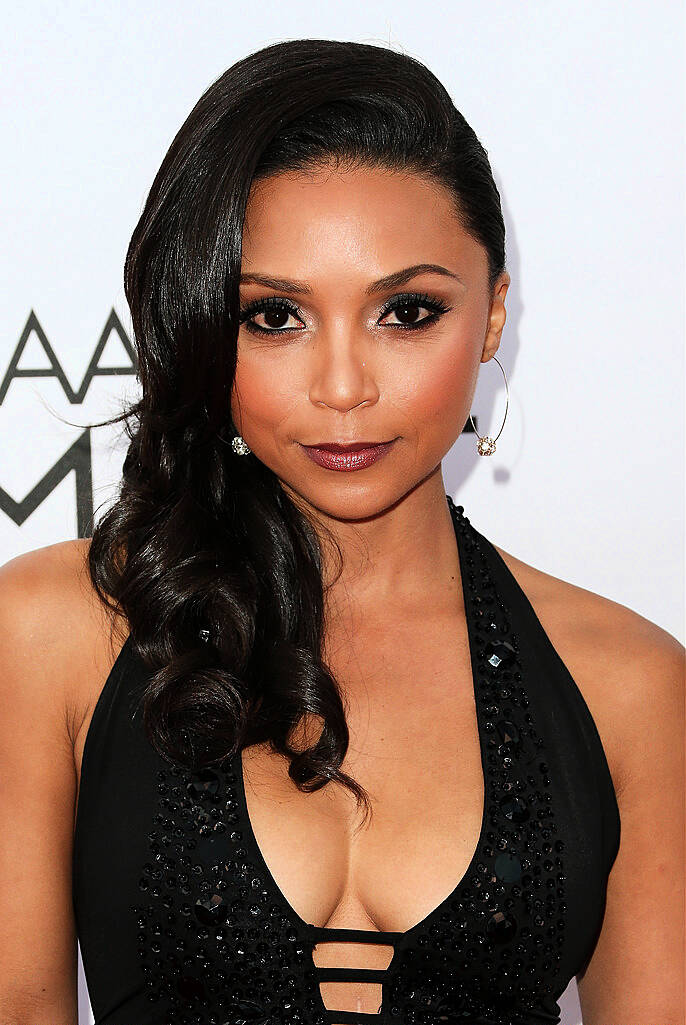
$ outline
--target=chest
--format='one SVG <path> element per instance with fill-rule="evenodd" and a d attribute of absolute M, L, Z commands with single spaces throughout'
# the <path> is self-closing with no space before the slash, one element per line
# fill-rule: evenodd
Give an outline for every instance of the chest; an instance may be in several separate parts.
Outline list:
<path fill-rule="evenodd" d="M 304 794 L 288 778 L 288 763 L 261 744 L 246 749 L 223 771 L 190 774 L 155 759 L 138 722 L 130 719 L 124 694 L 106 721 L 108 752 L 126 752 L 126 758 L 92 778 L 77 842 L 76 907 L 98 909 L 90 939 L 87 916 L 79 923 L 87 958 L 99 956 L 105 922 L 113 949 L 126 950 L 135 964 L 120 969 L 120 988 L 129 991 L 135 968 L 146 1000 L 167 998 L 179 1012 L 227 1020 L 227 1001 L 246 1000 L 254 1021 L 288 1024 L 336 1025 L 382 1009 L 379 1021 L 430 1025 L 468 1011 L 472 1019 L 503 1006 L 506 1021 L 555 1020 L 551 994 L 560 993 L 590 946 L 601 911 L 601 857 L 605 825 L 597 789 L 597 737 L 566 701 L 577 702 L 566 676 L 520 608 L 511 613 L 490 586 L 470 579 L 470 646 L 462 608 L 386 622 L 375 631 L 365 622 L 335 638 L 326 659 L 342 691 L 350 739 L 341 767 L 368 791 L 373 817 L 363 826 L 350 793 L 336 784 Z M 126 680 L 133 693 L 145 674 L 131 662 Z M 482 818 L 483 769 L 487 780 L 487 815 Z M 97 839 L 107 835 L 106 858 Z M 130 914 L 120 916 L 124 894 Z M 114 977 L 108 951 L 107 979 Z"/>
<path fill-rule="evenodd" d="M 343 695 L 350 740 L 341 768 L 363 786 L 369 797 L 372 813 L 365 823 L 351 793 L 336 783 L 309 794 L 299 791 L 288 775 L 288 761 L 260 743 L 242 751 L 243 797 L 251 831 L 276 885 L 301 920 L 322 927 L 404 932 L 420 922 L 454 890 L 474 855 L 482 825 L 484 793 L 481 747 L 465 613 L 454 607 L 445 610 L 417 633 L 408 620 L 343 632 L 329 641 L 329 664 Z M 392 948 L 332 941 L 318 944 L 313 956 L 317 965 L 386 968 Z M 350 982 L 321 983 L 322 995 L 329 1006 L 351 1006 Z M 379 1008 L 378 987 L 357 983 L 355 999 L 367 1003 L 366 1010 Z"/>

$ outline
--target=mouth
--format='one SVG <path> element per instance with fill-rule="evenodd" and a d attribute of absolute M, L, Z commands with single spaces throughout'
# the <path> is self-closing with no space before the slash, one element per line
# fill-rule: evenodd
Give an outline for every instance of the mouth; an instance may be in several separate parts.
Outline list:
<path fill-rule="evenodd" d="M 372 448 L 377 445 L 390 444 L 390 442 L 361 441 L 348 443 L 342 442 L 320 442 L 303 446 L 307 448 L 315 448 L 332 452 L 352 452 Z"/>
<path fill-rule="evenodd" d="M 346 443 L 338 442 L 322 442 L 312 445 L 300 444 L 308 457 L 323 468 L 340 471 L 347 471 L 363 469 L 371 465 L 384 456 L 398 439 L 394 438 L 387 442 L 375 442 L 367 441 Z"/>

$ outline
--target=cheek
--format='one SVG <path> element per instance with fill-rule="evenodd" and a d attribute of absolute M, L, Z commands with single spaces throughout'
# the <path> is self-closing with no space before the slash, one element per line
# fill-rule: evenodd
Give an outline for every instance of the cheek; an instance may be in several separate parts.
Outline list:
<path fill-rule="evenodd" d="M 248 427 L 253 434 L 271 430 L 289 416 L 297 403 L 296 394 L 296 381 L 292 380 L 285 361 L 276 359 L 271 362 L 267 359 L 253 360 L 239 357 L 231 400 L 231 408 L 233 421 L 240 430 L 240 426 Z"/>
<path fill-rule="evenodd" d="M 439 427 L 441 435 L 453 435 L 463 427 L 469 412 L 475 374 L 479 370 L 474 365 L 474 357 L 468 345 L 450 345 L 441 353 L 432 352 L 430 357 L 419 366 L 415 366 L 413 381 L 409 381 L 404 405 L 406 415 L 416 426 Z"/>

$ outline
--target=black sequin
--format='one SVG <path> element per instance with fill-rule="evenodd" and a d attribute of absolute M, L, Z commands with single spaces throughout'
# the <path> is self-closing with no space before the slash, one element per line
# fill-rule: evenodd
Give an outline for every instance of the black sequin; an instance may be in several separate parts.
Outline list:
<path fill-rule="evenodd" d="M 556 982 L 565 925 L 564 844 L 556 838 L 556 820 L 546 755 L 529 703 L 516 633 L 490 574 L 486 559 L 461 507 L 449 502 L 459 543 L 484 770 L 485 814 L 479 843 L 467 872 L 447 899 L 415 927 L 403 933 L 381 934 L 395 951 L 384 977 L 380 1021 L 384 1025 L 436 1025 L 440 1022 L 489 1025 L 515 1025 L 559 1020 L 548 996 Z M 141 971 L 149 1000 L 163 1007 L 164 1021 L 181 1025 L 325 1025 L 342 1020 L 341 1013 L 324 1006 L 311 953 L 320 933 L 297 917 L 265 867 L 243 804 L 241 763 L 239 755 L 221 769 L 190 773 L 177 766 L 158 773 L 158 809 L 150 825 L 148 859 L 139 872 L 140 901 L 130 908 L 132 941 L 137 943 Z"/>

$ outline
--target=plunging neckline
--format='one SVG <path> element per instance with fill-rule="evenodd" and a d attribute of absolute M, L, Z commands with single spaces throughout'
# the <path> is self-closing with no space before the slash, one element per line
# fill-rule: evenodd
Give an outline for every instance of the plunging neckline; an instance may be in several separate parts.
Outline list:
<path fill-rule="evenodd" d="M 247 845 L 253 858 L 266 880 L 267 884 L 285 916 L 307 936 L 315 935 L 319 942 L 338 939 L 381 942 L 385 939 L 399 947 L 418 933 L 425 931 L 444 910 L 449 903 L 457 898 L 466 887 L 481 856 L 481 850 L 489 827 L 488 814 L 490 799 L 483 711 L 478 684 L 477 645 L 471 609 L 471 595 L 467 594 L 466 578 L 470 572 L 467 567 L 463 533 L 469 523 L 455 509 L 447 495 L 455 533 L 459 560 L 461 584 L 465 613 L 470 659 L 472 690 L 475 705 L 483 782 L 483 798 L 480 831 L 472 857 L 466 869 L 452 891 L 431 911 L 407 930 L 382 930 L 321 926 L 306 922 L 291 904 L 277 883 L 263 855 L 254 832 L 248 810 L 241 749 L 234 757 L 233 771 L 238 784 L 236 788 L 240 815 Z"/>

